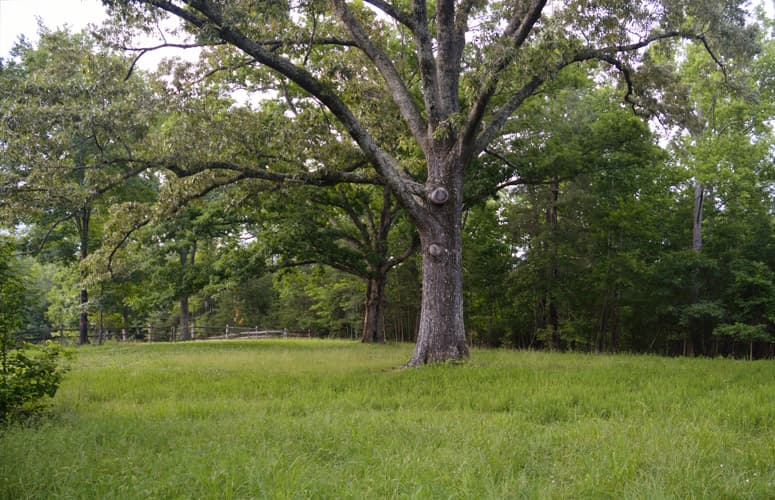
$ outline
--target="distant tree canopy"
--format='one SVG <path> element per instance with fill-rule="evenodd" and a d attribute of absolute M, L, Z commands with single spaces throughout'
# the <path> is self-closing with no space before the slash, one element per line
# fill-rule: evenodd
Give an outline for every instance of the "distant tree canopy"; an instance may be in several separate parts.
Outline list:
<path fill-rule="evenodd" d="M 14 47 L 11 58 L 0 67 L 1 105 L 0 135 L 3 139 L 0 155 L 2 191 L 0 214 L 9 224 L 34 224 L 37 234 L 29 240 L 30 251 L 39 251 L 53 239 L 67 240 L 68 245 L 77 249 L 78 260 L 85 261 L 100 238 L 95 233 L 98 220 L 109 204 L 131 199 L 145 187 L 133 179 L 146 168 L 131 163 L 135 152 L 147 135 L 158 115 L 159 96 L 148 78 L 125 78 L 127 60 L 98 47 L 90 36 L 43 29 L 38 47 L 21 42 Z M 80 295 L 80 343 L 87 342 L 88 296 L 86 283 L 82 277 Z"/>

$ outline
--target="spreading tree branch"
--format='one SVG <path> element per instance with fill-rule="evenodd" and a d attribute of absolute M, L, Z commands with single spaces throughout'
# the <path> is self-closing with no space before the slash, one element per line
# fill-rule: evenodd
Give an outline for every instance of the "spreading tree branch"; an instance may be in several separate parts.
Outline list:
<path fill-rule="evenodd" d="M 397 106 L 414 137 L 423 150 L 427 153 L 429 147 L 426 134 L 426 125 L 423 119 L 402 79 L 389 57 L 373 43 L 364 28 L 343 0 L 332 0 L 337 14 L 355 41 L 357 45 L 369 58 L 374 64 L 384 79 L 388 90 L 391 94 L 393 101 Z"/>
<path fill-rule="evenodd" d="M 129 47 L 121 47 L 124 51 L 140 52 L 133 58 L 124 78 L 124 81 L 128 81 L 132 74 L 136 65 L 143 56 L 150 52 L 161 49 L 168 48 L 176 48 L 183 49 L 200 48 L 218 45 L 223 45 L 223 41 L 218 43 L 206 44 L 193 44 L 171 43 L 165 43 L 154 46 L 141 48 Z"/>
<path fill-rule="evenodd" d="M 373 6 L 411 30 L 414 31 L 415 27 L 415 21 L 409 13 L 401 10 L 394 5 L 384 0 L 365 0 L 365 2 Z"/>
<path fill-rule="evenodd" d="M 418 221 L 427 217 L 419 203 L 414 199 L 403 178 L 399 173 L 397 160 L 377 145 L 375 140 L 334 90 L 319 80 L 307 70 L 294 64 L 286 58 L 270 51 L 240 31 L 237 27 L 225 22 L 218 6 L 211 0 L 191 0 L 187 2 L 189 8 L 183 9 L 167 0 L 144 0 L 150 4 L 173 14 L 199 28 L 211 27 L 221 40 L 235 46 L 254 58 L 260 63 L 290 79 L 328 108 L 344 127 L 400 201 Z"/>
<path fill-rule="evenodd" d="M 501 43 L 509 42 L 510 49 L 489 64 L 492 68 L 489 72 L 482 86 L 482 90 L 469 111 L 466 123 L 461 134 L 461 144 L 472 144 L 481 124 L 488 106 L 506 69 L 514 59 L 519 50 L 524 44 L 529 34 L 540 19 L 546 0 L 532 0 L 524 10 L 519 10 L 511 20 L 503 34 Z M 512 113 L 542 82 L 534 78 L 518 93 L 519 97 L 511 105 L 507 105 L 505 112 Z M 477 147 L 466 153 L 472 156 L 483 149 L 486 144 L 480 139 Z M 503 118 L 493 121 L 499 128 L 506 122 Z M 494 133 L 487 133 L 480 137 L 493 139 Z"/>
<path fill-rule="evenodd" d="M 429 23 L 426 0 L 412 0 L 412 9 L 413 26 L 412 31 L 419 61 L 425 107 L 430 128 L 434 130 L 443 119 L 439 105 L 438 75 L 434 53 L 433 39 L 429 27 Z"/>
<path fill-rule="evenodd" d="M 23 255 L 36 255 L 40 254 L 51 236 L 56 228 L 61 224 L 65 222 L 74 218 L 75 214 L 74 212 L 71 212 L 66 215 L 58 219 L 53 223 L 49 226 L 40 243 L 36 249 L 20 253 Z"/>
<path fill-rule="evenodd" d="M 319 186 L 330 186 L 345 183 L 358 184 L 381 185 L 382 181 L 378 177 L 361 173 L 349 171 L 337 171 L 321 170 L 314 172 L 294 172 L 290 173 L 280 172 L 274 172 L 261 168 L 256 168 L 225 161 L 214 161 L 184 166 L 174 162 L 159 162 L 156 166 L 166 169 L 179 177 L 188 177 L 208 171 L 222 170 L 240 172 L 243 178 L 260 179 L 280 183 L 288 183 Z"/>
<path fill-rule="evenodd" d="M 683 38 L 703 41 L 706 36 L 680 31 L 671 31 L 662 33 L 654 33 L 634 43 L 607 47 L 597 49 L 588 47 L 579 50 L 558 62 L 555 66 L 545 73 L 535 76 L 512 95 L 508 101 L 493 113 L 490 121 L 479 134 L 472 149 L 471 154 L 483 151 L 495 138 L 509 118 L 524 101 L 535 93 L 540 86 L 566 67 L 576 63 L 594 60 L 605 62 L 615 67 L 622 75 L 627 86 L 625 100 L 632 105 L 637 105 L 632 98 L 634 94 L 634 87 L 631 69 L 622 61 L 615 56 L 630 53 L 646 47 L 656 42 L 667 39 Z M 705 46 L 716 63 L 723 69 L 723 65 L 720 60 L 711 50 L 706 41 L 704 41 Z"/>
<path fill-rule="evenodd" d="M 403 253 L 398 256 L 390 258 L 386 264 L 387 270 L 389 270 L 399 265 L 405 261 L 410 257 L 417 251 L 420 246 L 420 239 L 418 233 L 415 231 L 413 234 L 411 243 L 404 251 Z"/>

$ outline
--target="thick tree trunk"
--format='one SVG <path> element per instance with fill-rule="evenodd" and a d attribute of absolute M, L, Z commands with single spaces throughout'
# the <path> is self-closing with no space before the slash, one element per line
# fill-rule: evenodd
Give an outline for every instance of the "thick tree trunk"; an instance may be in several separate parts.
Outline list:
<path fill-rule="evenodd" d="M 442 361 L 466 359 L 469 355 L 466 343 L 463 316 L 462 285 L 462 255 L 459 229 L 452 232 L 447 241 L 440 242 L 437 238 L 431 243 L 423 239 L 423 271 L 421 312 L 418 335 L 414 352 L 407 365 L 412 366 Z"/>
<path fill-rule="evenodd" d="M 466 342 L 463 315 L 461 216 L 462 212 L 462 174 L 458 177 L 451 175 L 435 177 L 432 166 L 439 168 L 439 164 L 429 164 L 429 185 L 434 186 L 434 179 L 452 179 L 454 183 L 443 187 L 442 192 L 431 190 L 428 207 L 431 217 L 422 224 L 418 224 L 422 253 L 422 301 L 417 340 L 413 354 L 406 366 L 416 366 L 428 363 L 468 359 L 469 353 Z M 446 168 L 455 169 L 455 165 L 444 165 L 440 170 Z M 436 186 L 442 186 L 442 182 L 436 182 Z"/>
<path fill-rule="evenodd" d="M 361 341 L 365 343 L 384 343 L 386 339 L 385 336 L 385 299 L 384 295 L 386 280 L 385 276 L 371 277 L 367 281 L 367 293 L 364 318 Z"/>

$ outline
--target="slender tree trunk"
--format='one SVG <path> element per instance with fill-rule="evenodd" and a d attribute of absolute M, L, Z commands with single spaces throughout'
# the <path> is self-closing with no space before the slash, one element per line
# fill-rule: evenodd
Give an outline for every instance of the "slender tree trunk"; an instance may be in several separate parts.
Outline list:
<path fill-rule="evenodd" d="M 614 297 L 613 307 L 611 312 L 612 316 L 611 321 L 611 337 L 610 348 L 612 353 L 616 353 L 619 347 L 620 333 L 620 302 L 621 294 L 618 289 L 613 293 Z"/>
<path fill-rule="evenodd" d="M 606 292 L 603 297 L 603 305 L 601 313 L 600 325 L 595 342 L 596 348 L 599 352 L 600 346 L 600 339 L 606 336 L 609 328 L 609 294 Z"/>
<path fill-rule="evenodd" d="M 189 297 L 188 292 L 184 290 L 179 300 L 180 315 L 179 322 L 180 333 L 179 338 L 182 341 L 190 340 L 190 320 Z M 179 252 L 181 267 L 181 273 L 185 276 L 187 271 L 188 255 L 188 248 L 183 248 Z"/>
<path fill-rule="evenodd" d="M 186 294 L 180 298 L 179 304 L 180 308 L 180 314 L 179 329 L 180 327 L 179 339 L 183 341 L 190 340 L 190 321 L 189 298 Z"/>
<path fill-rule="evenodd" d="M 361 341 L 365 343 L 385 343 L 385 292 L 386 276 L 380 274 L 375 277 L 371 277 L 367 279 L 367 293 L 364 318 Z"/>
<path fill-rule="evenodd" d="M 697 181 L 695 185 L 695 190 L 693 204 L 692 227 L 692 251 L 696 254 L 700 254 L 702 250 L 702 226 L 704 195 L 704 187 L 702 183 Z M 702 332 L 698 331 L 699 326 L 690 321 L 684 344 L 684 356 L 695 356 L 697 347 L 697 340 L 701 339 Z M 692 279 L 690 303 L 695 304 L 699 303 L 701 294 L 699 270 L 695 270 L 693 274 Z"/>
<path fill-rule="evenodd" d="M 75 218 L 78 229 L 80 242 L 79 262 L 82 264 L 89 254 L 88 240 L 91 209 L 88 207 L 83 207 L 78 211 L 78 215 Z M 89 322 L 87 309 L 88 305 L 88 291 L 84 284 L 85 278 L 81 270 L 80 308 L 79 321 L 79 338 L 78 345 L 89 344 L 88 333 L 88 324 Z"/>
<path fill-rule="evenodd" d="M 86 287 L 82 287 L 80 290 L 80 303 L 79 326 L 79 345 L 87 344 L 89 343 L 88 334 L 88 313 L 86 308 L 88 303 L 88 291 Z"/>
<path fill-rule="evenodd" d="M 103 311 L 101 305 L 98 311 L 98 321 L 97 325 L 98 331 L 98 342 L 101 346 L 105 342 L 104 328 L 103 330 L 104 324 L 104 316 Z M 102 298 L 100 298 L 100 302 L 102 302 Z"/>
<path fill-rule="evenodd" d="M 557 240 L 558 212 L 559 181 L 556 177 L 551 184 L 550 197 L 550 204 L 546 214 L 546 220 L 549 227 L 551 252 L 550 267 L 548 271 L 547 298 L 549 319 L 548 320 L 551 331 L 549 345 L 551 350 L 561 350 L 561 340 L 559 330 L 559 315 L 555 293 L 555 289 L 559 273 L 557 262 L 558 257 Z"/>
<path fill-rule="evenodd" d="M 550 347 L 551 350 L 561 350 L 561 340 L 559 332 L 559 317 L 556 302 L 553 297 L 550 297 L 549 308 L 549 322 L 551 330 Z"/>
<path fill-rule="evenodd" d="M 698 254 L 702 249 L 703 242 L 702 237 L 702 224 L 704 195 L 704 185 L 698 181 L 695 186 L 694 202 L 693 207 L 693 229 L 692 250 Z"/>
<path fill-rule="evenodd" d="M 127 331 L 129 327 L 129 317 L 128 310 L 127 306 L 123 306 L 122 311 L 122 319 L 121 340 L 126 341 L 127 339 L 126 334 L 127 336 Z"/>

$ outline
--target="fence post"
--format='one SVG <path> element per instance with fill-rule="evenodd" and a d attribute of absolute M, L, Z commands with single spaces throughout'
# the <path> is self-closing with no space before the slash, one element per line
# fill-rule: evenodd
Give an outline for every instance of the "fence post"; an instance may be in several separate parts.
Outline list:
<path fill-rule="evenodd" d="M 153 328 L 151 324 L 149 324 L 148 327 L 148 342 L 151 343 L 152 343 L 152 338 Z"/>
<path fill-rule="evenodd" d="M 225 326 L 225 338 L 228 339 L 229 337 L 229 326 L 227 323 Z"/>

